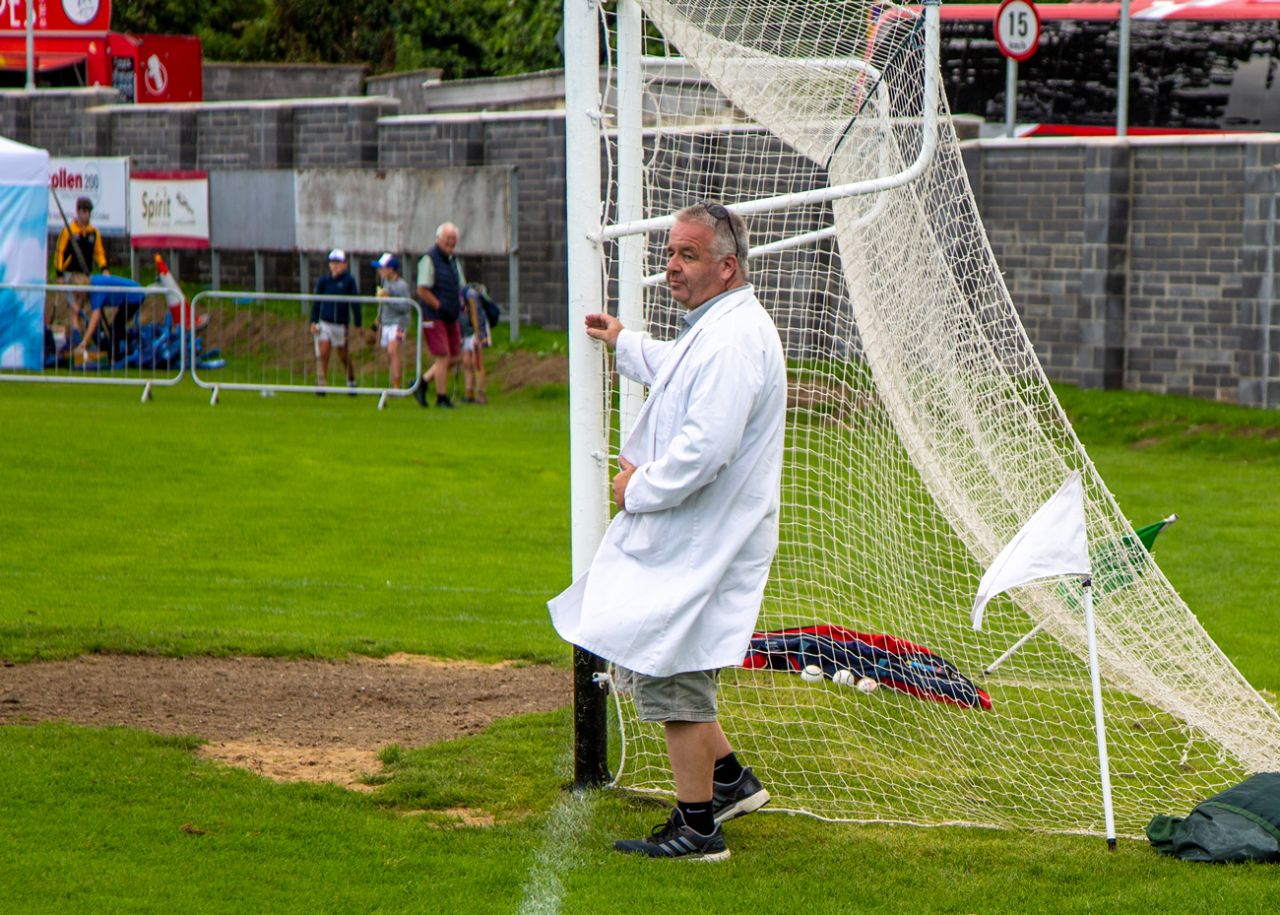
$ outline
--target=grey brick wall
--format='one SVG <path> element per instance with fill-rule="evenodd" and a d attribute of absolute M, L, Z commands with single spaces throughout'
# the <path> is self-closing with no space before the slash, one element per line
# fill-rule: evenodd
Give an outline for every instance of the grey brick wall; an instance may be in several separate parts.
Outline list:
<path fill-rule="evenodd" d="M 420 116 L 384 119 L 379 128 L 379 167 L 516 166 L 522 319 L 546 326 L 563 326 L 567 297 L 565 230 L 565 167 L 563 115 L 553 112 L 542 112 L 523 117 L 460 118 L 455 116 Z M 463 258 L 468 279 L 484 282 L 497 300 L 509 301 L 508 270 L 505 257 Z M 466 214 L 441 214 L 440 222 L 449 219 L 458 223 L 465 243 Z M 426 238 L 423 250 L 434 241 Z"/>
<path fill-rule="evenodd" d="M 242 106 L 222 105 L 202 106 L 197 120 L 199 168 L 207 169 L 253 169 L 292 168 L 294 160 L 294 106 L 287 104 L 269 104 L 255 103 Z"/>
<path fill-rule="evenodd" d="M 1087 162 L 1082 151 L 1072 149 L 1034 150 L 1013 146 L 986 150 L 981 164 L 979 197 L 982 216 L 994 252 L 1019 314 L 1047 372 L 1056 379 L 1083 384 L 1093 364 L 1092 353 L 1083 346 L 1086 321 L 1093 313 L 1093 305 L 1081 294 L 1085 257 L 1084 206 Z"/>
<path fill-rule="evenodd" d="M 398 101 L 387 97 L 378 97 L 325 104 L 313 103 L 296 107 L 293 114 L 294 132 L 294 166 L 301 168 L 328 167 L 373 167 L 379 163 L 378 119 L 398 113 Z"/>
<path fill-rule="evenodd" d="M 1280 403 L 1279 315 L 1274 314 L 1276 195 L 1280 188 L 1280 141 L 1269 139 L 1176 139 L 1023 144 L 981 143 L 967 147 L 964 158 L 977 187 L 982 217 L 1015 305 L 1050 378 L 1080 384 L 1179 394 L 1254 405 Z"/>
<path fill-rule="evenodd" d="M 100 126 L 89 110 L 118 102 L 120 97 L 116 90 L 108 88 L 86 88 L 82 89 L 42 89 L 33 95 L 21 90 L 0 90 L 0 135 L 30 145 L 46 149 L 54 156 L 91 156 L 101 154 Z"/>
<path fill-rule="evenodd" d="M 160 106 L 121 105 L 108 108 L 102 115 L 110 118 L 111 147 L 105 154 L 131 157 L 133 168 L 139 170 L 187 170 L 196 168 L 198 163 L 198 107 L 190 105 Z"/>
<path fill-rule="evenodd" d="M 206 101 L 224 101 L 349 96 L 362 96 L 368 67 L 364 65 L 275 64 L 221 62 L 204 62 L 203 67 L 203 93 Z"/>

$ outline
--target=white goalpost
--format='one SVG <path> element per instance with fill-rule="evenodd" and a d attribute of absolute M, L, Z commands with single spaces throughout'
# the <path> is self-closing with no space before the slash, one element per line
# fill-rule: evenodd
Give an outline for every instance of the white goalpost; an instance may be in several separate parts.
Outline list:
<path fill-rule="evenodd" d="M 573 572 L 586 571 L 608 519 L 609 469 L 645 393 L 635 386 L 613 389 L 607 354 L 580 331 L 584 314 L 607 309 L 661 339 L 675 336 L 678 311 L 662 284 L 663 248 L 673 212 L 702 199 L 719 201 L 747 217 L 751 230 L 750 279 L 781 332 L 790 370 L 780 539 L 751 657 L 721 676 L 720 719 L 740 755 L 766 782 L 776 809 L 843 821 L 980 825 L 1100 834 L 1112 832 L 1103 804 L 1089 656 L 1096 650 L 1116 832 L 1133 837 L 1155 813 L 1186 809 L 1254 772 L 1280 767 L 1280 719 L 1214 644 L 1141 545 L 1074 434 L 1034 355 L 986 239 L 939 82 L 937 3 L 918 9 L 867 0 L 565 0 Z M 991 601 L 982 632 L 972 631 L 968 611 L 984 568 L 1072 470 L 1082 474 L 1092 574 L 1090 627 L 1079 580 L 1066 577 L 1023 586 Z M 661 731 L 637 720 L 628 698 L 613 698 L 618 739 L 609 749 L 613 783 L 637 791 L 672 792 Z M 597 660 L 578 654 L 579 731 L 596 735 L 577 749 L 580 784 L 606 778 Z M 832 669 L 880 664 L 879 688 L 865 693 L 831 679 Z M 819 661 L 826 675 L 815 683 L 798 676 L 795 659 Z"/>

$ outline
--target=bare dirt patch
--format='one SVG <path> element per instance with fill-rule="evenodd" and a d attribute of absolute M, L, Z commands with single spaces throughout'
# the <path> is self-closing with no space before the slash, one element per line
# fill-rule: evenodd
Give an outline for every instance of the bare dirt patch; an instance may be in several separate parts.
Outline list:
<path fill-rule="evenodd" d="M 127 726 L 167 735 L 195 735 L 208 741 L 200 753 L 276 780 L 330 782 L 360 790 L 362 777 L 379 771 L 378 750 L 390 744 L 413 747 L 479 732 L 499 718 L 563 708 L 571 698 L 570 673 L 546 666 L 489 665 L 408 656 L 328 662 L 256 658 L 164 658 L 107 655 L 0 667 L 0 725 L 59 720 L 87 726 Z"/>
<path fill-rule="evenodd" d="M 527 387 L 538 387 L 551 384 L 568 384 L 568 360 L 566 355 L 558 353 L 539 354 L 522 350 L 512 350 L 500 355 L 488 370 L 503 390 L 508 392 Z"/>

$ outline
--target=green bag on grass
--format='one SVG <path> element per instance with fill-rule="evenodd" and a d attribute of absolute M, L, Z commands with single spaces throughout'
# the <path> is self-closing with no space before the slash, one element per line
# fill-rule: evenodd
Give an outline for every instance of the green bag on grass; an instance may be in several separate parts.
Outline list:
<path fill-rule="evenodd" d="M 1146 830 L 1147 836 L 1158 852 L 1191 861 L 1218 862 L 1259 861 L 1280 862 L 1280 772 L 1260 773 L 1200 804 L 1184 819 L 1161 816 L 1153 817 Z"/>

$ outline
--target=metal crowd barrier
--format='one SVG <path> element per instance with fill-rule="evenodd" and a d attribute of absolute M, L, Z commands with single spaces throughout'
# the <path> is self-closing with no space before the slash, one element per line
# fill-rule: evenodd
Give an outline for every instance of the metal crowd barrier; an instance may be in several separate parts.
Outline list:
<path fill-rule="evenodd" d="M 414 299 L 373 296 L 324 296 L 253 291 L 203 291 L 190 300 L 196 326 L 193 332 L 194 355 L 190 375 L 197 385 L 210 391 L 210 403 L 216 405 L 223 391 L 258 391 L 263 397 L 288 392 L 324 395 L 378 395 L 378 409 L 383 409 L 388 398 L 408 396 L 421 382 L 423 367 L 422 313 Z M 318 342 L 310 327 L 311 304 L 318 301 L 346 301 L 363 310 L 362 328 L 347 327 L 347 350 L 351 373 L 337 346 L 331 343 L 326 377 L 320 377 Z M 390 375 L 389 353 L 371 333 L 381 303 L 398 301 L 411 307 L 411 323 L 399 344 L 403 387 L 396 387 Z"/>
<path fill-rule="evenodd" d="M 171 310 L 163 286 L 113 286 L 61 284 L 0 284 L 0 298 L 11 292 L 17 302 L 26 301 L 24 307 L 43 307 L 42 337 L 37 354 L 28 353 L 23 345 L 17 359 L 39 365 L 38 369 L 0 365 L 0 381 L 142 386 L 142 401 L 150 400 L 152 386 L 175 386 L 184 374 L 189 344 L 176 304 Z M 18 330 L 11 326 L 0 329 L 0 342 L 9 341 L 9 347 L 0 347 L 12 355 Z M 94 324 L 94 340 L 83 339 L 90 326 Z M 5 317 L 15 313 L 11 307 Z"/>

